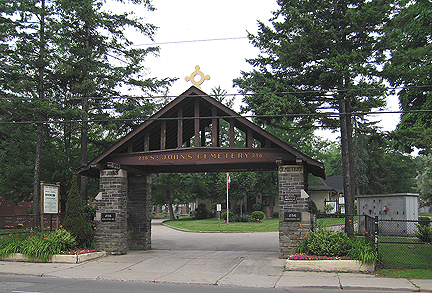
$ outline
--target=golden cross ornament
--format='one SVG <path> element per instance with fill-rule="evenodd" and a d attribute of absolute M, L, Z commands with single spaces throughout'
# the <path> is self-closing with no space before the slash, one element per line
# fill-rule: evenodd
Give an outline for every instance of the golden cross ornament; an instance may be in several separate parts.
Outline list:
<path fill-rule="evenodd" d="M 208 75 L 204 75 L 200 70 L 200 66 L 196 65 L 195 67 L 195 71 L 189 76 L 186 76 L 185 79 L 186 81 L 190 81 L 199 89 L 201 89 L 200 85 L 206 80 L 210 80 L 210 76 Z M 199 74 L 200 78 L 199 80 L 195 80 L 195 76 Z"/>

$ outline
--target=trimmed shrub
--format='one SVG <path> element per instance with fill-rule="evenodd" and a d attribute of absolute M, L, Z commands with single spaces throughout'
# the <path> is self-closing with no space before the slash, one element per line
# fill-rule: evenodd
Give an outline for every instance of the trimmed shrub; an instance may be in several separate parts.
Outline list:
<path fill-rule="evenodd" d="M 207 219 L 209 214 L 204 203 L 200 203 L 202 204 L 199 204 L 195 211 L 194 216 L 194 218 L 198 220 L 203 219 Z"/>
<path fill-rule="evenodd" d="M 262 205 L 258 203 L 254 204 L 253 203 L 252 207 L 254 211 L 261 211 L 262 209 Z"/>
<path fill-rule="evenodd" d="M 221 215 L 221 219 L 226 221 L 227 219 L 227 212 L 222 212 Z M 233 212 L 229 212 L 229 221 L 233 221 L 233 219 L 235 215 Z"/>
<path fill-rule="evenodd" d="M 265 213 L 261 211 L 256 211 L 252 212 L 252 217 L 256 220 L 263 220 L 265 216 Z"/>
<path fill-rule="evenodd" d="M 325 256 L 346 256 L 351 248 L 350 241 L 349 237 L 345 233 L 341 232 L 336 232 L 324 229 L 319 230 L 321 231 L 311 233 L 309 237 L 305 238 L 302 244 L 298 247 L 296 252 L 300 253 L 304 253 L 312 255 Z"/>
<path fill-rule="evenodd" d="M 249 218 L 251 218 L 247 215 L 234 215 L 231 221 L 231 217 L 230 216 L 230 221 L 235 222 L 249 222 Z"/>
<path fill-rule="evenodd" d="M 80 196 L 77 182 L 76 177 L 74 177 L 71 188 L 68 193 L 67 201 L 66 206 L 66 214 L 65 218 L 63 222 L 63 228 L 70 232 L 72 236 L 76 237 L 77 244 L 80 248 L 84 248 L 91 247 L 93 240 L 93 230 L 89 222 L 85 221 L 85 217 L 84 208 Z"/>

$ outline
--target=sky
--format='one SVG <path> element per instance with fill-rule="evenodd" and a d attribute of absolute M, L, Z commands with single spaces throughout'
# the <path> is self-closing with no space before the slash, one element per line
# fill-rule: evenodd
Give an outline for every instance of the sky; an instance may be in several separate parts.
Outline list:
<path fill-rule="evenodd" d="M 147 58 L 148 77 L 156 77 L 160 78 L 173 77 L 178 78 L 171 88 L 169 95 L 178 96 L 190 87 L 192 83 L 185 80 L 185 76 L 190 76 L 195 70 L 195 65 L 199 66 L 202 73 L 210 76 L 210 80 L 205 80 L 201 86 L 203 91 L 210 94 L 213 88 L 219 86 L 229 94 L 238 94 L 238 90 L 233 87 L 233 79 L 240 77 L 242 71 L 249 71 L 253 68 L 246 62 L 246 58 L 254 58 L 260 53 L 258 49 L 252 46 L 247 38 L 247 32 L 256 34 L 258 27 L 257 20 L 267 23 L 272 16 L 272 11 L 279 9 L 276 0 L 220 0 L 216 1 L 204 0 L 153 0 L 156 11 L 151 12 L 138 8 L 134 5 L 122 6 L 125 11 L 134 11 L 139 17 L 144 17 L 146 22 L 153 24 L 159 27 L 155 36 L 154 44 L 160 45 L 160 56 Z M 399 114 L 382 114 L 373 119 L 383 120 L 380 124 L 384 130 L 393 130 L 399 121 Z M 395 111 L 399 109 L 397 97 L 391 97 L 387 99 L 388 104 L 387 111 Z M 138 36 L 134 36 L 133 41 L 136 46 L 143 47 L 153 43 L 147 38 L 142 39 Z M 238 112 L 241 104 L 241 96 L 236 96 L 234 110 Z M 334 139 L 339 135 L 326 132 L 319 134 L 327 138 Z M 118 4 L 112 4 L 108 9 L 118 12 Z"/>

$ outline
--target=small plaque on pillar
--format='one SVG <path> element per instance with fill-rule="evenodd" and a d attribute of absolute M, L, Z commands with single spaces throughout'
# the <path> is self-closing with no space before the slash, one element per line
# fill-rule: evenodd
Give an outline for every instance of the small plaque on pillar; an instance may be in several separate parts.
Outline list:
<path fill-rule="evenodd" d="M 101 213 L 101 222 L 115 222 L 116 216 L 116 214 L 114 213 Z"/>
<path fill-rule="evenodd" d="M 289 195 L 285 195 L 283 196 L 284 202 L 285 203 L 292 204 L 296 204 L 297 202 L 297 196 L 293 194 L 287 194 Z"/>
<path fill-rule="evenodd" d="M 301 222 L 301 212 L 285 212 L 284 215 L 284 222 Z"/>
<path fill-rule="evenodd" d="M 280 166 L 279 168 L 279 172 L 286 173 L 303 173 L 303 166 L 290 166 L 286 165 L 284 166 Z"/>

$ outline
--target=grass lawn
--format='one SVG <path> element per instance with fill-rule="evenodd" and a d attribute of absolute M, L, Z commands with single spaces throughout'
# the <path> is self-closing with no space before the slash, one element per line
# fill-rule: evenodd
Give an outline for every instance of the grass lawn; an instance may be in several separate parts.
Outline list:
<path fill-rule="evenodd" d="M 379 256 L 381 260 L 380 266 L 383 268 L 390 268 L 396 270 L 404 270 L 407 268 L 413 269 L 417 269 L 432 270 L 432 249 L 430 244 L 423 244 L 412 238 L 412 244 L 386 243 L 379 243 Z M 406 239 L 401 240 L 406 242 L 410 239 Z M 387 240 L 381 239 L 379 241 L 385 241 Z"/>
<path fill-rule="evenodd" d="M 173 220 L 175 221 L 168 220 L 163 222 L 164 224 L 181 229 L 191 231 L 201 231 L 224 232 L 243 232 L 253 232 L 274 231 L 278 231 L 279 227 L 279 218 L 266 219 L 261 222 L 230 222 L 228 225 L 221 220 L 220 227 L 218 219 L 212 219 L 205 219 L 201 220 L 185 219 Z"/>
<path fill-rule="evenodd" d="M 332 225 L 344 225 L 345 223 L 345 218 L 317 218 L 316 223 L 317 221 L 317 225 L 322 225 L 325 227 Z M 357 221 L 357 217 L 354 217 L 354 221 Z"/>
<path fill-rule="evenodd" d="M 30 231 L 30 229 L 0 229 L 0 235 L 16 234 L 19 233 L 29 233 Z"/>
<path fill-rule="evenodd" d="M 432 270 L 428 269 L 407 269 L 403 270 L 393 269 L 380 269 L 376 272 L 380 275 L 383 275 L 388 277 L 397 278 L 418 279 L 432 279 Z"/>

